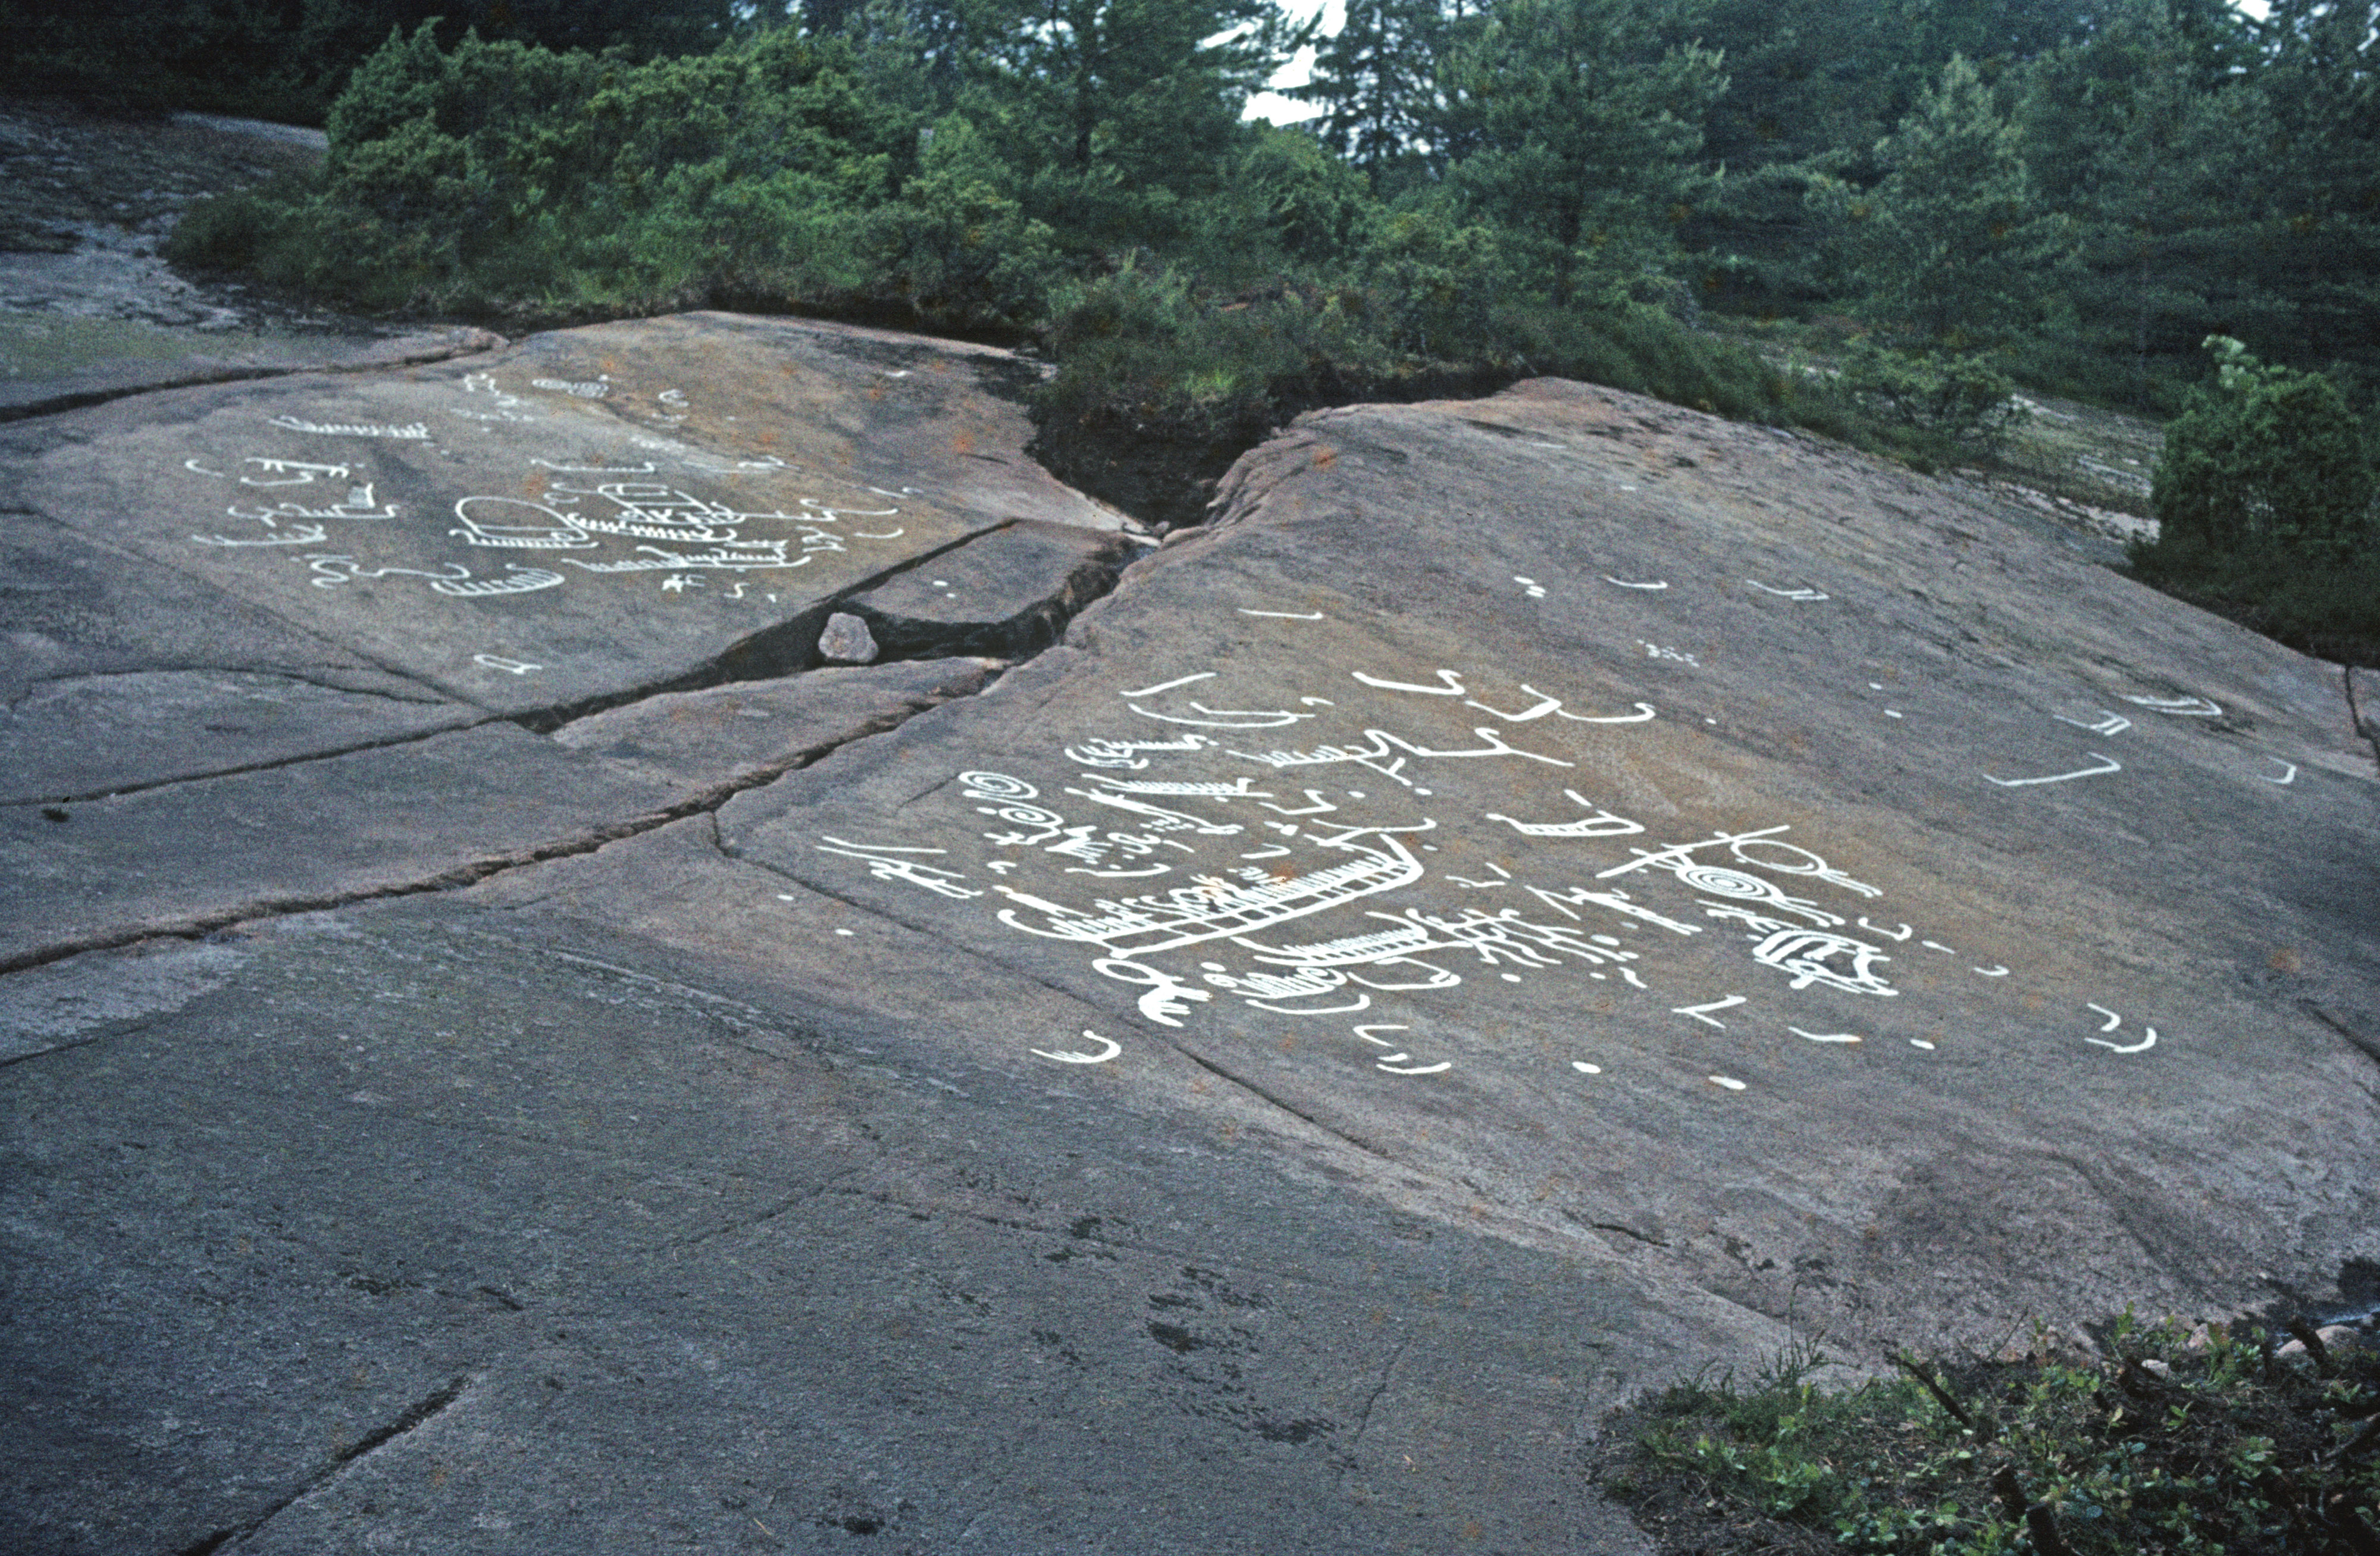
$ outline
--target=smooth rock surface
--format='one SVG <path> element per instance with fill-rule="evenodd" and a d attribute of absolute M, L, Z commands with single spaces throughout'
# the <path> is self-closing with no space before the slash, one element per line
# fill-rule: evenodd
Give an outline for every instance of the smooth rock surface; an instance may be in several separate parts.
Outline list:
<path fill-rule="evenodd" d="M 1478 404 L 1330 411 L 1240 464 L 1220 524 L 1139 568 L 1053 650 L 990 690 L 726 805 L 719 824 L 727 849 L 1110 1008 L 1098 1032 L 1125 1074 L 1152 1049 L 1183 1052 L 1380 1157 L 1533 1219 L 1551 1243 L 1585 1234 L 1765 1312 L 1868 1340 L 1985 1344 L 2034 1314 L 2067 1324 L 2121 1307 L 2233 1310 L 2375 1243 L 2372 1064 L 2314 1014 L 2380 1027 L 2380 789 L 2349 730 L 2334 672 L 2077 560 L 1941 488 L 1815 445 L 1580 386 L 1541 382 Z"/>
<path fill-rule="evenodd" d="M 640 768 L 678 785 L 744 782 L 759 774 L 774 776 L 852 740 L 890 729 L 925 708 L 979 691 L 1000 666 L 998 662 L 975 659 L 936 659 L 864 667 L 828 667 L 782 680 L 735 683 L 701 691 L 661 695 L 579 720 L 554 732 L 552 739 L 567 748 Z"/>
<path fill-rule="evenodd" d="M 946 657 L 818 670 L 810 651 L 834 611 L 967 629 L 960 567 L 1055 619 L 1105 583 L 1108 516 L 1031 468 L 1000 354 L 867 332 L 700 315 L 534 338 L 476 364 L 151 395 L 9 430 L 6 747 L 0 908 L 0 1521 L 28 1552 L 735 1550 L 1633 1552 L 1643 1542 L 1585 1472 L 1604 1413 L 1633 1392 L 1820 1333 L 1854 1366 L 1900 1344 L 1988 1346 L 2034 1316 L 2068 1333 L 2122 1307 L 2208 1318 L 2328 1287 L 2345 1259 L 2380 1256 L 2374 1188 L 2380 791 L 2329 670 L 2117 577 L 2043 519 L 1816 444 L 1585 386 L 1541 381 L 1486 400 L 1318 414 L 1240 463 L 1211 528 L 1149 553 L 1026 663 Z M 782 541 L 785 565 L 587 573 L 569 559 L 749 555 Z M 579 576 L 507 594 L 439 591 L 528 568 Z M 589 521 L 735 529 L 733 541 L 624 534 Z M 272 418 L 425 432 L 419 439 L 273 428 Z M 193 542 L 312 528 L 284 552 Z"/>
<path fill-rule="evenodd" d="M 1076 528 L 1023 520 L 925 561 L 848 602 L 886 652 L 904 657 L 947 654 L 1023 657 L 1047 647 L 1075 611 L 1105 592 L 1140 547 L 1122 537 Z"/>
<path fill-rule="evenodd" d="M 394 373 L 311 374 L 140 397 L 16 428 L 3 444 L 17 465 L 6 503 L 205 583 L 459 700 L 510 716 L 586 710 L 650 691 L 807 669 L 832 601 L 925 555 L 1020 517 L 1114 529 L 1123 520 L 1055 482 L 1021 455 L 1029 429 L 1019 407 L 983 386 L 1031 382 L 1032 369 L 1005 353 L 838 326 L 698 314 L 537 335 L 499 353 Z"/>

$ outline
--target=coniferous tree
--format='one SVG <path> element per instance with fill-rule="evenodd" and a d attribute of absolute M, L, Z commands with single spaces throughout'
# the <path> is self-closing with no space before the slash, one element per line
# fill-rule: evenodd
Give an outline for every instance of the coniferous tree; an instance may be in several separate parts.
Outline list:
<path fill-rule="evenodd" d="M 2039 315 L 2046 298 L 2040 272 L 2049 254 L 2018 130 L 2000 112 L 1972 63 L 1954 55 L 1939 79 L 1874 153 L 1884 177 L 1864 194 L 1835 183 L 1819 191 L 1820 201 L 1846 221 L 1852 271 L 1870 315 L 1913 346 L 1966 350 L 2006 341 Z"/>
<path fill-rule="evenodd" d="M 2266 334 L 2275 304 L 2249 257 L 2261 248 L 2266 173 L 2259 166 L 2273 139 L 2263 93 L 2240 75 L 2224 34 L 2191 27 L 2168 0 L 2133 0 L 2085 42 L 2063 47 L 2038 60 L 2025 75 L 2020 113 L 2044 174 L 2043 199 L 2061 216 L 2072 244 L 2072 262 L 2059 278 L 2083 336 L 2107 357 L 2129 359 L 2131 394 L 2144 399 L 2153 394 L 2152 369 L 2193 356 L 2198 342 L 2217 326 Z"/>
<path fill-rule="evenodd" d="M 1323 115 L 1309 127 L 1324 141 L 1363 171 L 1376 194 L 1393 182 L 1395 171 L 1420 161 L 1428 147 L 1438 108 L 1438 69 L 1449 30 L 1449 18 L 1439 0 L 1349 0 L 1342 30 L 1320 45 L 1310 80 L 1291 95 L 1323 107 Z"/>
<path fill-rule="evenodd" d="M 1476 145 L 1450 176 L 1470 208 L 1505 229 L 1512 250 L 1541 277 L 1558 305 L 1589 293 L 1628 288 L 1674 255 L 1674 233 L 1707 181 L 1694 165 L 1706 113 L 1728 84 L 1716 54 L 1667 41 L 1661 23 L 1673 18 L 1663 6 L 1621 0 L 1500 0 L 1451 62 L 1449 116 Z"/>
<path fill-rule="evenodd" d="M 2258 79 L 2271 117 L 2260 182 L 2277 217 L 2266 242 L 2252 257 L 2264 277 L 2286 297 L 2287 317 L 2270 327 L 2266 347 L 2309 366 L 2341 358 L 2356 365 L 2367 380 L 2380 375 L 2380 5 L 2336 0 L 2277 0 L 2258 32 L 2265 57 Z"/>

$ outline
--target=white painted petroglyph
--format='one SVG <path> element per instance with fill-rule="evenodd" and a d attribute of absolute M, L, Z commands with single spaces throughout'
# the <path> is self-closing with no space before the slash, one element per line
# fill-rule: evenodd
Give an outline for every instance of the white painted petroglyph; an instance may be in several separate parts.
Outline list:
<path fill-rule="evenodd" d="M 633 466 L 610 466 L 566 464 L 553 462 L 534 456 L 528 462 L 557 473 L 577 474 L 638 475 L 657 473 L 657 466 L 650 460 Z"/>
<path fill-rule="evenodd" d="M 296 501 L 285 501 L 264 508 L 226 507 L 226 516 L 273 527 L 284 520 L 319 520 L 377 521 L 397 517 L 396 505 L 380 504 L 375 499 L 373 483 L 353 485 L 342 500 L 326 505 L 310 506 Z"/>
<path fill-rule="evenodd" d="M 220 535 L 191 535 L 192 543 L 216 547 L 233 548 L 308 545 L 324 543 L 327 539 L 327 529 L 316 523 L 285 530 L 276 529 L 263 536 L 244 538 Z"/>
<path fill-rule="evenodd" d="M 1816 930 L 1786 929 L 1767 936 L 1752 952 L 1756 961 L 1793 975 L 1791 986 L 1796 991 L 1816 984 L 1844 991 L 1890 997 L 1899 993 L 1872 970 L 1875 966 L 1891 960 L 1880 948 L 1846 937 Z M 1835 958 L 1842 958 L 1849 966 L 1832 966 Z"/>
<path fill-rule="evenodd" d="M 271 418 L 268 424 L 285 430 L 320 435 L 356 436 L 407 441 L 428 441 L 431 435 L 426 423 L 418 422 L 397 426 L 374 423 L 317 423 L 285 414 Z"/>
<path fill-rule="evenodd" d="M 1037 1049 L 1028 1050 L 1035 1055 L 1063 1064 L 1092 1064 L 1113 1061 L 1123 1052 L 1122 1045 L 1112 1039 L 1107 1039 L 1086 1027 L 1082 1033 L 1083 1037 L 1101 1046 L 1099 1052 L 1090 1052 L 1071 1050 L 1047 1051 Z"/>
<path fill-rule="evenodd" d="M 1700 667 L 1696 654 L 1657 645 L 1647 640 L 1638 639 L 1637 644 L 1645 650 L 1648 658 L 1682 663 L 1694 667 Z"/>
<path fill-rule="evenodd" d="M 1885 893 L 1790 837 L 1790 824 L 1750 826 L 1679 843 L 1645 837 L 1645 826 L 1570 787 L 1555 790 L 1578 814 L 1543 821 L 1426 798 L 1425 775 L 1467 772 L 1500 799 L 1541 764 L 1568 769 L 1592 743 L 1633 737 L 1601 730 L 1546 738 L 1583 719 L 1535 687 L 1472 695 L 1488 678 L 1456 668 L 1382 670 L 1349 675 L 1374 703 L 1304 697 L 1274 681 L 1255 697 L 1219 696 L 1206 686 L 1224 672 L 1188 673 L 1122 694 L 1135 715 L 1195 725 L 1149 740 L 1079 736 L 1061 748 L 1069 784 L 980 771 L 961 773 L 955 794 L 1000 826 L 967 837 L 961 850 L 822 838 L 819 852 L 843 855 L 878 881 L 923 887 L 1017 932 L 1081 947 L 1101 979 L 1133 988 L 1139 1017 L 1164 1027 L 1233 1021 L 1235 1005 L 1274 1018 L 1376 1015 L 1357 1035 L 1384 1051 L 1415 1014 L 1537 977 L 1609 981 L 1621 1024 L 1668 1011 L 1734 1037 L 1779 1027 L 1800 1040 L 1855 1058 L 1875 1049 L 1853 1023 L 1803 1026 L 1721 1015 L 1750 1003 L 1742 992 L 1663 1008 L 1658 999 L 1710 984 L 1735 957 L 1783 977 L 1787 990 L 1899 999 L 1888 948 L 1910 943 L 1949 956 L 1957 950 L 1873 907 Z M 1446 747 L 1443 722 L 1413 727 L 1394 721 L 1432 708 L 1532 727 L 1526 748 L 1481 725 L 1468 746 Z M 1451 805 L 1480 821 L 1429 870 L 1429 803 Z M 1307 742 L 1277 750 L 1233 743 L 1230 730 L 1323 719 Z M 1394 788 L 1293 787 L 1281 780 L 1355 766 L 1395 780 Z M 1398 1050 L 1376 1060 L 1387 1074 L 1433 1076 L 1455 1066 Z M 1488 911 L 1444 900 L 1501 890 L 1541 906 Z M 1166 880 L 1105 890 L 1140 893 L 1090 897 L 1069 879 L 1137 880 Z M 1168 964 L 1170 954 L 1196 948 L 1210 960 Z M 1974 966 L 1986 980 L 2014 976 L 2007 966 Z M 1107 812 L 1115 831 L 1064 812 Z M 979 863 L 991 879 L 984 892 L 968 878 Z M 1695 940 L 1721 923 L 1735 932 Z M 2105 1043 L 2136 1054 L 2148 1044 Z"/>
<path fill-rule="evenodd" d="M 2070 718 L 2064 715 L 2052 715 L 2059 722 L 2063 722 L 2095 734 L 2112 736 L 2129 730 L 2131 726 L 2131 721 L 2117 712 L 2102 710 L 2099 719 L 2088 722 Z"/>
<path fill-rule="evenodd" d="M 821 834 L 822 844 L 812 845 L 818 851 L 856 859 L 868 867 L 870 877 L 881 881 L 896 880 L 919 886 L 942 896 L 962 900 L 984 895 L 982 891 L 958 885 L 965 877 L 958 872 L 940 869 L 904 857 L 911 855 L 947 856 L 948 850 L 852 843 L 828 834 Z"/>
<path fill-rule="evenodd" d="M 1136 690 L 1121 691 L 1118 695 L 1127 699 L 1148 697 L 1216 677 L 1220 673 L 1211 671 L 1188 675 Z"/>
<path fill-rule="evenodd" d="M 572 381 L 545 378 L 533 379 L 530 386 L 544 391 L 561 393 L 577 397 L 589 399 L 601 399 L 607 397 L 612 390 L 606 374 L 600 381 Z"/>
<path fill-rule="evenodd" d="M 1659 580 L 1637 582 L 1623 580 L 1606 574 L 1603 580 L 1625 589 L 1653 591 L 1665 590 L 1670 588 L 1669 580 Z"/>
<path fill-rule="evenodd" d="M 360 580 L 394 577 L 413 577 L 433 581 L 459 581 L 471 577 L 470 569 L 458 564 L 448 564 L 435 571 L 398 566 L 367 567 L 351 555 L 315 553 L 305 556 L 314 576 L 310 581 L 314 587 L 330 590 Z"/>
<path fill-rule="evenodd" d="M 1018 906 L 1000 910 L 998 918 L 1010 927 L 1028 934 L 1104 947 L 1112 957 L 1137 957 L 1252 932 L 1412 883 L 1424 872 L 1419 861 L 1394 836 L 1385 836 L 1378 847 L 1318 842 L 1317 846 L 1338 849 L 1354 857 L 1305 875 L 1277 876 L 1256 866 L 1245 868 L 1237 883 L 1210 874 L 1164 895 L 1099 901 L 1087 912 L 1031 898 L 1002 884 L 995 889 Z M 1026 912 L 1038 914 L 1040 923 L 1026 922 Z"/>
<path fill-rule="evenodd" d="M 1714 1074 L 1706 1077 L 1710 1083 L 1730 1091 L 1740 1092 L 1747 1089 L 1747 1083 L 1731 1077 Z"/>
<path fill-rule="evenodd" d="M 346 464 L 326 464 L 248 456 L 242 461 L 243 465 L 258 467 L 263 473 L 262 477 L 244 474 L 238 478 L 241 484 L 259 487 L 312 484 L 318 480 L 347 480 L 352 479 L 351 467 Z M 188 468 L 197 468 L 195 461 L 187 461 Z"/>
<path fill-rule="evenodd" d="M 2159 1039 L 2156 1029 L 2153 1027 L 2145 1028 L 2145 1038 L 2139 1043 L 2127 1045 L 2107 1040 L 2103 1038 L 2088 1038 L 2086 1041 L 2118 1053 L 2132 1053 L 2144 1052 L 2155 1047 Z M 2107 1022 L 2098 1029 L 2103 1033 L 2114 1032 L 2121 1024 L 2123 1018 L 2116 1012 L 2099 1004 L 2086 1003 L 2086 1008 L 2107 1017 Z"/>
<path fill-rule="evenodd" d="M 1239 614 L 1249 616 L 1307 621 L 1318 621 L 1328 619 L 1323 613 L 1294 613 L 1239 608 Z"/>
<path fill-rule="evenodd" d="M 2087 751 L 2086 755 L 2101 765 L 2061 773 L 2017 780 L 2007 780 L 1986 773 L 1981 774 L 1989 782 L 2001 787 L 2015 787 L 2060 783 L 2123 771 L 2121 764 L 2099 753 Z"/>
<path fill-rule="evenodd" d="M 452 597 L 471 598 L 524 594 L 559 586 L 565 582 L 564 577 L 544 569 L 509 563 L 505 566 L 510 577 L 460 580 L 435 579 L 429 586 L 433 591 Z"/>
<path fill-rule="evenodd" d="M 1600 1066 L 1583 1061 L 1572 1061 L 1572 1068 L 1582 1074 L 1592 1076 L 1603 1074 Z"/>
<path fill-rule="evenodd" d="M 474 663 L 483 667 L 520 676 L 541 670 L 543 665 L 483 652 L 474 655 Z"/>
<path fill-rule="evenodd" d="M 476 547 L 551 550 L 592 548 L 601 544 L 572 517 L 533 501 L 492 496 L 471 496 L 457 500 L 453 508 L 463 528 L 449 529 L 446 533 Z"/>
<path fill-rule="evenodd" d="M 1210 1001 L 1214 996 L 1208 991 L 1195 987 L 1161 970 L 1121 957 L 1094 960 L 1093 967 L 1104 976 L 1148 990 L 1136 1001 L 1142 1016 L 1161 1026 L 1180 1027 L 1180 1016 L 1188 1013 L 1191 1003 Z"/>
<path fill-rule="evenodd" d="M 1779 589 L 1747 577 L 1746 582 L 1752 587 L 1772 595 L 1797 602 L 1813 602 L 1827 601 L 1830 596 L 1814 589 L 1803 587 Z"/>
<path fill-rule="evenodd" d="M 1376 688 L 1433 696 L 1461 697 L 1466 695 L 1460 673 L 1448 669 L 1440 669 L 1436 672 L 1440 683 L 1437 686 L 1401 682 L 1374 677 L 1363 672 L 1352 672 L 1353 678 L 1363 684 Z"/>
<path fill-rule="evenodd" d="M 2189 717 L 2220 717 L 2222 712 L 2221 707 L 2211 699 L 2197 696 L 2168 698 L 2127 695 L 2124 699 L 2131 703 L 2170 715 Z"/>
<path fill-rule="evenodd" d="M 1406 758 L 1389 759 L 1392 748 L 1425 760 L 1453 759 L 1481 759 L 1498 756 L 1515 756 L 1553 766 L 1574 767 L 1574 762 L 1512 747 L 1487 726 L 1477 726 L 1471 732 L 1487 745 L 1472 750 L 1441 750 L 1424 747 L 1376 727 L 1364 732 L 1369 743 L 1366 747 L 1323 746 L 1309 751 L 1278 750 L 1261 753 L 1229 750 L 1230 755 L 1281 769 L 1349 763 L 1360 766 L 1413 789 L 1415 781 L 1402 772 Z M 1427 794 L 1427 790 L 1415 789 L 1415 794 Z"/>
<path fill-rule="evenodd" d="M 1596 906 L 1633 919 L 1650 923 L 1681 935 L 1689 936 L 1703 933 L 1703 927 L 1682 923 L 1670 918 L 1633 901 L 1627 893 L 1618 890 L 1598 893 L 1579 886 L 1557 894 L 1536 887 L 1527 887 L 1529 891 L 1549 906 L 1575 919 L 1580 917 L 1563 905 Z"/>
<path fill-rule="evenodd" d="M 1134 741 L 1094 739 L 1065 748 L 1066 757 L 1084 765 L 1099 768 L 1138 771 L 1148 768 L 1148 753 L 1192 752 L 1216 744 L 1210 737 L 1194 734 L 1173 741 Z"/>
<path fill-rule="evenodd" d="M 2300 770 L 2297 765 L 2278 758 L 2268 756 L 2266 760 L 2273 761 L 2284 770 L 2282 775 L 2277 778 L 2270 775 L 2261 775 L 2264 781 L 2279 785 L 2293 784 Z"/>
<path fill-rule="evenodd" d="M 1637 834 L 1644 831 L 1641 823 L 1609 813 L 1570 788 L 1563 790 L 1566 796 L 1592 814 L 1581 819 L 1559 822 L 1523 822 L 1500 813 L 1488 812 L 1482 819 L 1504 822 L 1522 835 L 1547 838 L 1589 838 Z"/>
<path fill-rule="evenodd" d="M 1241 731 L 1280 727 L 1319 716 L 1283 710 L 1266 711 L 1213 709 L 1195 700 L 1187 705 L 1198 717 L 1160 713 L 1133 703 L 1127 705 L 1137 715 L 1160 722 L 1188 726 Z"/>
<path fill-rule="evenodd" d="M 1732 993 L 1718 1001 L 1703 1004 L 1682 1007 L 1672 1007 L 1672 1014 L 1683 1015 L 1716 1028 L 1726 1029 L 1726 1025 L 1708 1013 L 1730 1008 L 1747 1003 L 1746 997 Z"/>

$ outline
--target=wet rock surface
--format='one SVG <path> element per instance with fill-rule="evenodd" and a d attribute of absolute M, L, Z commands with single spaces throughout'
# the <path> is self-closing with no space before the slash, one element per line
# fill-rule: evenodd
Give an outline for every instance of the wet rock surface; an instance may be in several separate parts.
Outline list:
<path fill-rule="evenodd" d="M 1629 1551 L 1642 1542 L 1582 1470 L 1600 1417 L 1632 1392 L 1821 1330 L 1855 1363 L 1895 1344 L 1988 1346 L 2032 1316 L 2067 1331 L 2123 1306 L 2213 1317 L 2322 1283 L 2374 1246 L 2374 1065 L 2355 1034 L 2380 1035 L 2380 789 L 2329 669 L 2128 583 L 2039 513 L 1803 441 L 1551 380 L 1482 400 L 1318 413 L 1239 463 L 1208 528 L 1154 549 L 1031 465 L 1004 354 L 859 330 L 702 315 L 540 335 L 470 359 L 146 395 L 9 428 L 0 966 L 7 1520 L 35 1551 L 606 1549 L 670 1538 L 729 1549 Z M 882 659 L 828 666 L 818 644 L 834 615 L 862 621 Z"/>

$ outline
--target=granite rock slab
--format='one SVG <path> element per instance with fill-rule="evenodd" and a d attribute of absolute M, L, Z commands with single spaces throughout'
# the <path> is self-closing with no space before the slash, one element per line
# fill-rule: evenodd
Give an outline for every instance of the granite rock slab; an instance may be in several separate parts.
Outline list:
<path fill-rule="evenodd" d="M 2380 783 L 2327 667 L 2138 587 L 2031 509 L 1802 439 L 1554 380 L 1485 399 L 1315 414 L 1240 461 L 1206 529 L 1147 549 L 1023 459 L 1025 363 L 989 349 L 808 324 L 700 315 L 541 335 L 467 362 L 173 391 L 0 429 L 7 735 L 0 830 L 0 1516 L 28 1551 L 762 1550 L 1634 1552 L 1646 1547 L 1589 1473 L 1609 1410 L 1641 1392 L 1821 1334 L 1848 1376 L 1902 1344 L 1986 1351 L 2037 1319 L 2076 1343 L 2116 1310 L 2205 1318 L 2329 1298 L 2348 1260 L 2380 1260 Z M 895 651 L 869 666 L 818 668 L 819 631 L 841 612 Z M 1054 647 L 959 654 L 967 631 L 1071 616 Z"/>
<path fill-rule="evenodd" d="M 1371 1151 L 1536 1220 L 1548 1238 L 1590 1235 L 1775 1317 L 1792 1308 L 1838 1333 L 1985 1346 L 2034 1316 L 2070 1325 L 2124 1306 L 2233 1311 L 2374 1252 L 2373 1061 L 2340 1034 L 2380 1022 L 2380 791 L 2328 668 L 2085 563 L 1986 504 L 1840 451 L 1589 387 L 1540 381 L 1480 403 L 1319 412 L 1239 465 L 1208 531 L 1165 548 L 1073 625 L 1065 643 L 973 698 L 728 803 L 718 821 L 728 851 L 1065 990 L 1110 1012 L 1092 1040 L 1037 1044 L 1056 1062 L 1123 1066 L 1176 1050 Z"/>
<path fill-rule="evenodd" d="M 583 711 L 658 690 L 796 671 L 814 665 L 817 633 L 836 600 L 966 539 L 1022 518 L 1114 530 L 1123 517 L 1059 485 L 1022 455 L 1030 429 L 1014 395 L 1034 371 L 1005 352 L 824 324 L 698 314 L 535 335 L 499 352 L 397 371 L 295 376 L 149 395 L 27 424 L 12 432 L 9 504 L 191 577 L 456 699 L 506 717 Z"/>
<path fill-rule="evenodd" d="M 846 608 L 864 622 L 880 652 L 896 657 L 965 654 L 1021 659 L 1048 647 L 1074 613 L 1106 591 L 1121 570 L 1142 548 L 1122 536 L 1027 519 L 970 541 L 847 601 Z"/>

